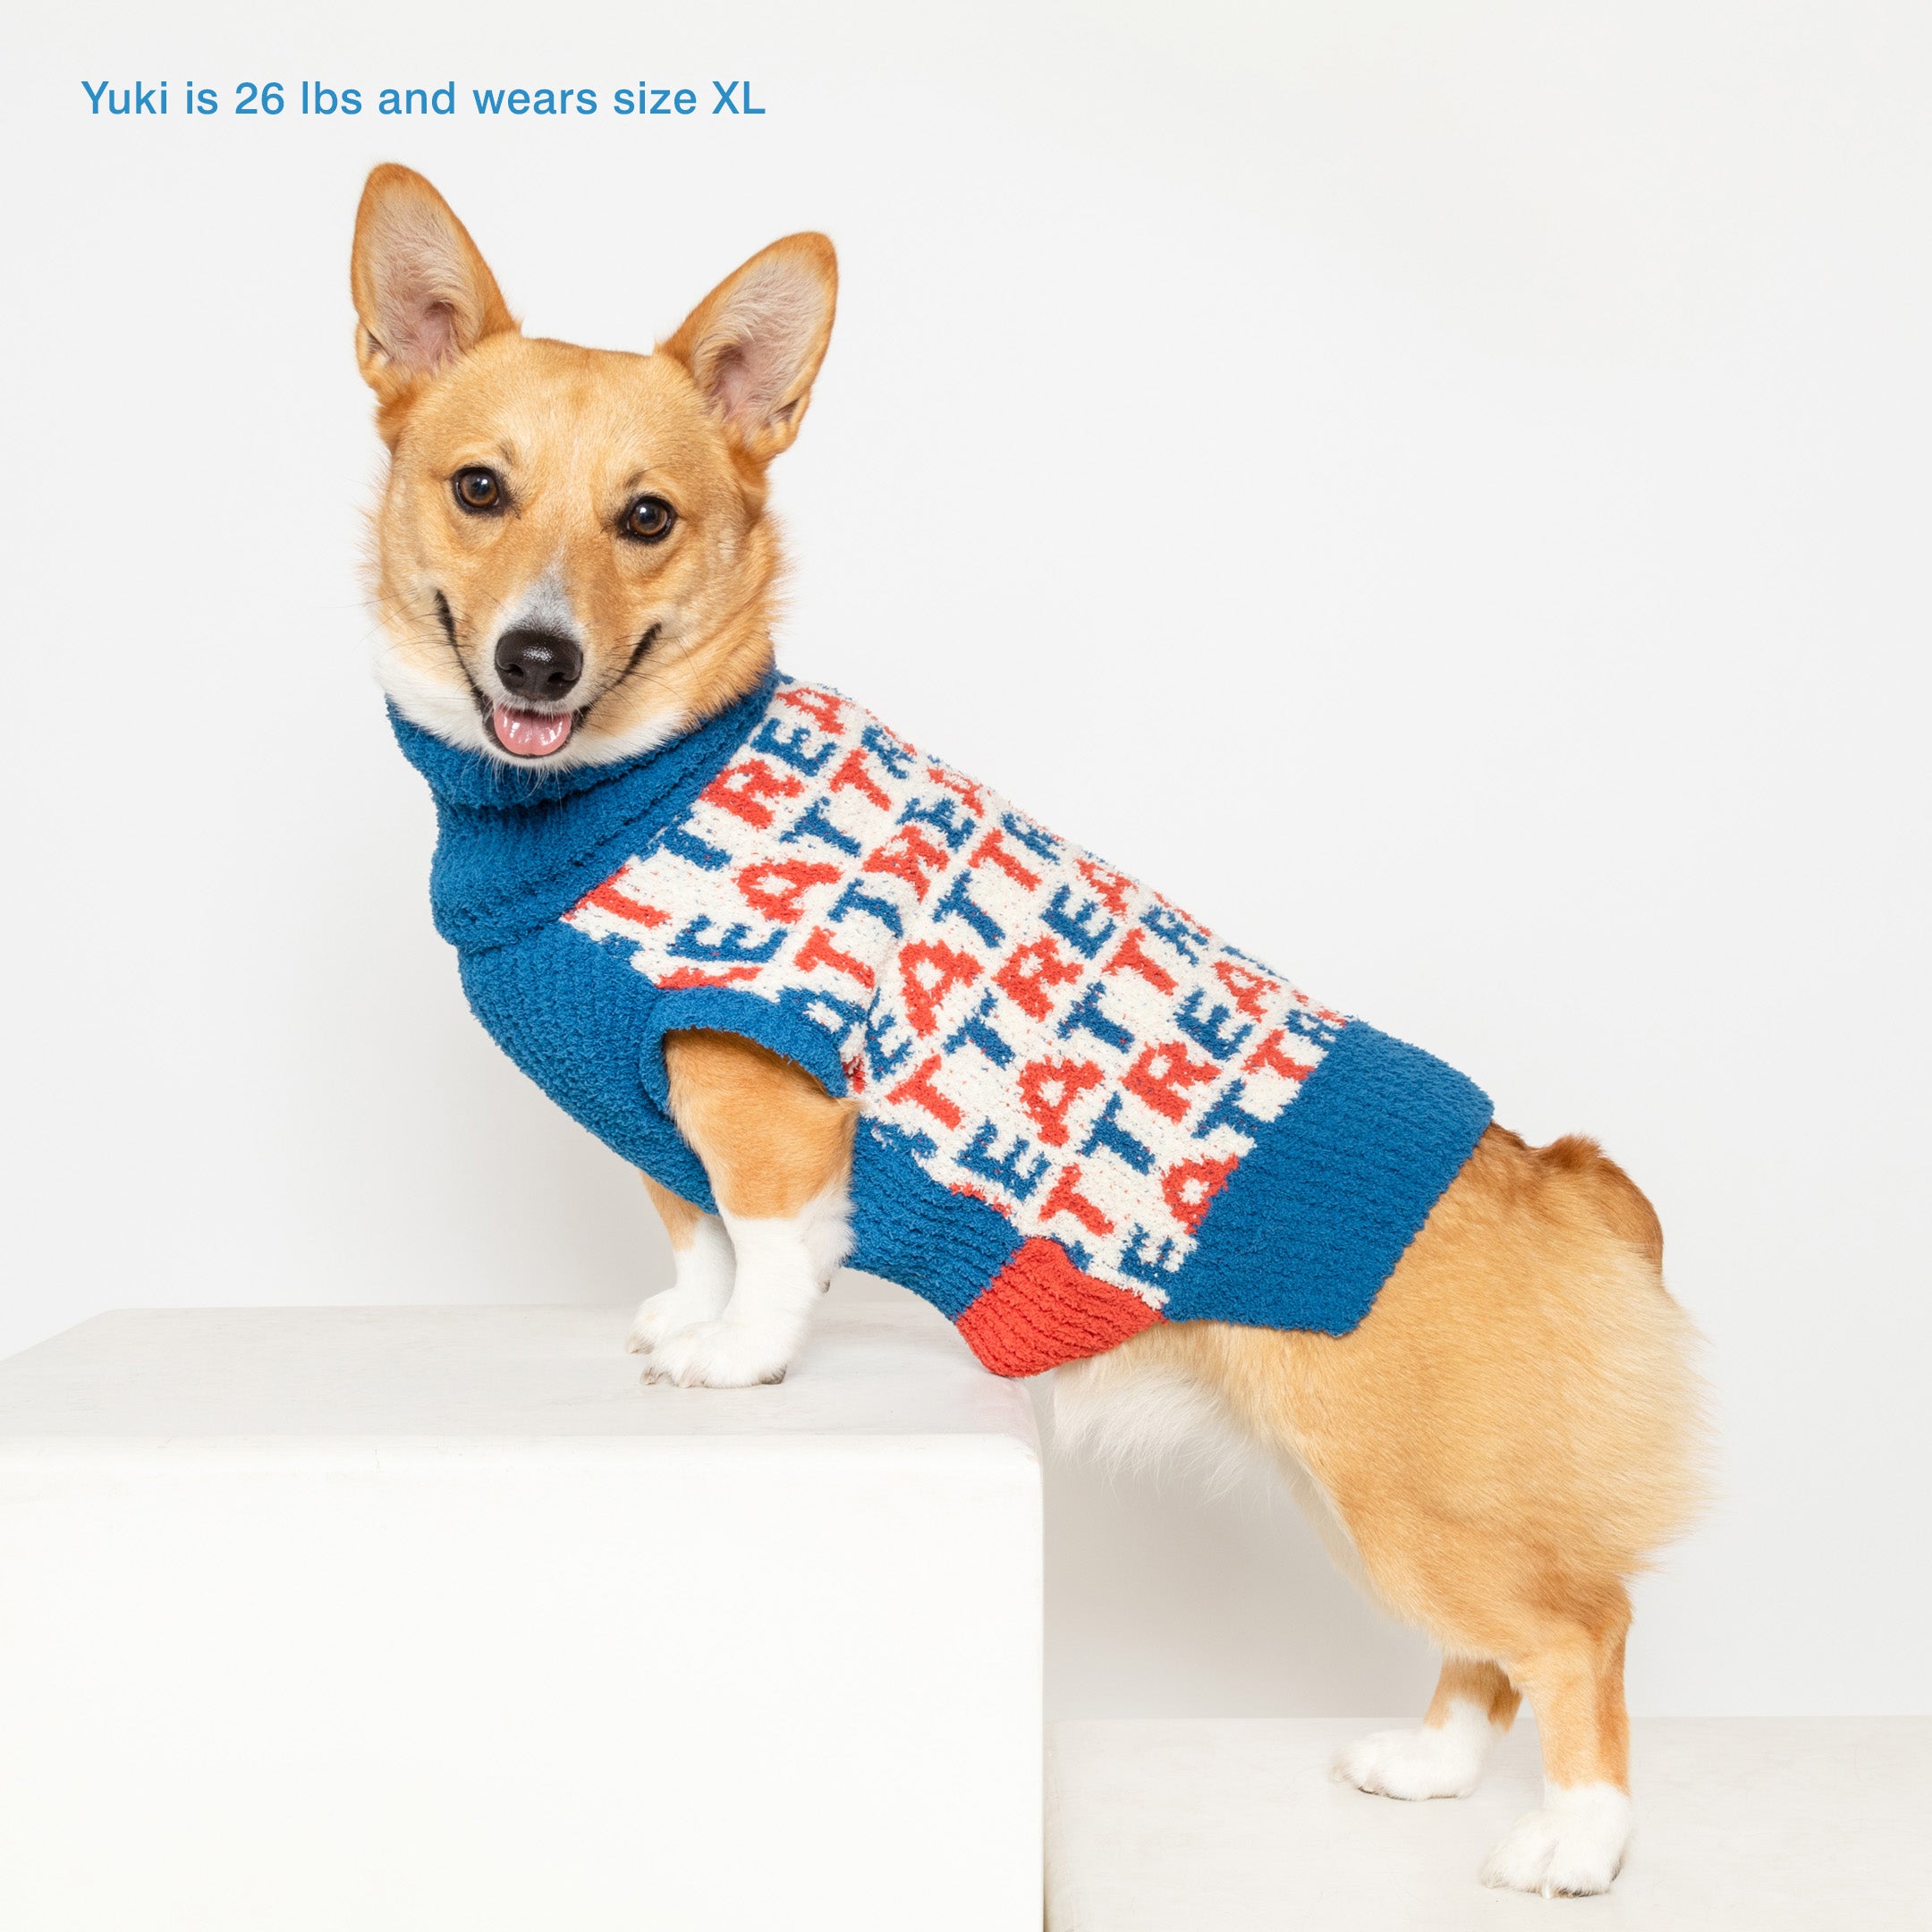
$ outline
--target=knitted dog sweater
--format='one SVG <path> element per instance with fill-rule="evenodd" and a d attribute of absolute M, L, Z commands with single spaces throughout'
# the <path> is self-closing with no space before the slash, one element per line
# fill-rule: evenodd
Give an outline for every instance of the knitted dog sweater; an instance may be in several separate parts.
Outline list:
<path fill-rule="evenodd" d="M 663 1037 L 675 1029 L 725 1030 L 760 1041 L 860 1104 L 852 1174 L 853 1264 L 902 1284 L 940 1307 L 995 1373 L 1023 1376 L 1108 1349 L 1157 1321 L 1201 1319 L 1344 1334 L 1356 1325 L 1491 1118 L 1487 1097 L 1442 1062 L 1313 1001 L 1159 895 L 1048 831 L 833 691 L 773 677 L 727 712 L 658 750 L 615 766 L 537 773 L 449 746 L 391 712 L 401 748 L 432 785 L 440 825 L 430 888 L 437 928 L 458 950 L 464 991 L 482 1024 L 547 1093 L 622 1157 L 693 1203 L 716 1207 L 706 1173 L 669 1118 Z"/>

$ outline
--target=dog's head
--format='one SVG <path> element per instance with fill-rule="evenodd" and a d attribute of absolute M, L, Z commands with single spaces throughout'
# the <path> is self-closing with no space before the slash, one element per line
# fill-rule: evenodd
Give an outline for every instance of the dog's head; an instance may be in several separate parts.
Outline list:
<path fill-rule="evenodd" d="M 780 559 L 765 509 L 765 466 L 796 437 L 829 337 L 837 286 L 835 251 L 824 235 L 795 234 L 772 244 L 726 279 L 648 357 L 524 337 L 466 229 L 425 178 L 388 165 L 371 173 L 358 213 L 352 267 L 359 366 L 376 395 L 391 466 L 375 522 L 379 676 L 400 711 L 442 739 L 504 758 L 555 767 L 608 762 L 661 742 L 756 683 L 768 659 L 769 603 Z"/>

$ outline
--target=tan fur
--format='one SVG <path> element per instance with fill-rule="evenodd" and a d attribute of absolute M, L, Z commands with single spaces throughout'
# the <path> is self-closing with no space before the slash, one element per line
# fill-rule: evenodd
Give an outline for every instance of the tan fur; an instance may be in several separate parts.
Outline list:
<path fill-rule="evenodd" d="M 682 1254 L 691 1247 L 697 1228 L 703 1217 L 702 1210 L 691 1204 L 648 1174 L 640 1174 L 645 1189 L 662 1221 L 674 1250 Z"/>
<path fill-rule="evenodd" d="M 1474 1705 L 1498 1729 L 1505 1729 L 1513 1722 L 1521 1697 L 1503 1671 L 1494 1663 L 1450 1657 L 1445 1659 L 1424 1722 L 1427 1728 L 1441 1729 L 1448 1723 L 1453 1706 L 1458 1702 Z"/>
<path fill-rule="evenodd" d="M 1248 1433 L 1307 1469 L 1345 1528 L 1370 1587 L 1395 1613 L 1424 1628 L 1455 1659 L 1494 1665 L 1535 1705 L 1551 1780 L 1628 1785 L 1622 1665 L 1630 1608 L 1624 1582 L 1690 1521 L 1701 1498 L 1701 1408 L 1689 1321 L 1662 1285 L 1655 1217 L 1630 1182 L 1588 1141 L 1571 1139 L 1539 1150 L 1493 1126 L 1436 1208 L 1358 1329 L 1343 1337 L 1199 1323 L 1155 1326 L 1117 1350 L 1111 1374 L 1182 1374 L 1220 1398 Z M 1436 1702 L 1461 1692 L 1448 1667 Z"/>
<path fill-rule="evenodd" d="M 802 1068 L 742 1036 L 693 1030 L 666 1034 L 665 1049 L 673 1118 L 704 1166 L 720 1206 L 728 1214 L 760 1218 L 791 1216 L 831 1188 L 843 1188 L 848 1174 L 858 1106 L 852 1101 L 834 1098 Z M 653 1198 L 664 1213 L 663 1191 L 653 1187 Z"/>
<path fill-rule="evenodd" d="M 1205 1324 L 1157 1325 L 1096 1362 L 1060 1371 L 1066 1395 L 1120 1411 L 1168 1419 L 1219 1419 L 1292 1474 L 1340 1557 L 1390 1608 L 1429 1631 L 1448 1655 L 1428 1721 L 1439 1727 L 1461 1699 L 1508 1724 L 1523 1693 L 1534 1703 L 1554 1784 L 1628 1784 L 1622 1679 L 1630 1577 L 1690 1518 L 1700 1495 L 1700 1412 L 1689 1322 L 1662 1286 L 1662 1231 L 1644 1195 L 1590 1141 L 1572 1136 L 1538 1150 L 1492 1126 L 1353 1334 L 1340 1337 Z M 493 614 L 547 569 L 560 572 L 590 633 L 581 741 L 586 758 L 654 719 L 678 729 L 751 690 L 767 667 L 779 550 L 766 509 L 765 465 L 797 435 L 830 331 L 836 265 L 823 236 L 788 237 L 727 278 L 648 359 L 522 338 L 468 233 L 421 177 L 387 167 L 371 175 L 356 230 L 357 351 L 394 457 L 377 521 L 377 605 L 397 661 L 420 678 L 456 689 Z M 673 1113 L 728 1214 L 782 1218 L 846 1182 L 856 1111 L 782 1057 L 734 1036 L 682 1032 L 665 1043 Z M 657 549 L 614 543 L 609 525 L 640 477 L 678 507 L 675 536 Z M 519 513 L 486 524 L 451 510 L 450 476 L 485 459 L 513 479 Z M 674 1246 L 689 1246 L 699 1210 L 650 1182 Z"/>

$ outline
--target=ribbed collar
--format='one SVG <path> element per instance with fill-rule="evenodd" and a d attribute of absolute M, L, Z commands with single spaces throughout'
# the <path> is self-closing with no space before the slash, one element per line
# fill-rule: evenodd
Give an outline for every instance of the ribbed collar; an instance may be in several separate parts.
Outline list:
<path fill-rule="evenodd" d="M 432 910 L 440 936 L 464 951 L 504 945 L 555 920 L 659 831 L 675 821 L 754 729 L 779 678 L 774 670 L 746 697 L 683 736 L 622 763 L 550 772 L 513 766 L 443 741 L 388 708 L 392 727 L 404 756 L 428 781 L 437 807 L 438 837 L 429 877 Z"/>

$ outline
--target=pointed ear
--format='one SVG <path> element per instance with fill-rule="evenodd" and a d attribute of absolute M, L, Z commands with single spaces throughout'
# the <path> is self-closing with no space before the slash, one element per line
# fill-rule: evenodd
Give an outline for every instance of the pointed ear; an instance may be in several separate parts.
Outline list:
<path fill-rule="evenodd" d="M 835 307 L 837 275 L 835 250 L 826 235 L 806 233 L 781 239 L 753 257 L 701 301 L 675 334 L 657 347 L 687 368 L 709 409 L 733 441 L 756 462 L 764 463 L 792 445 L 802 421 L 829 338 Z"/>
<path fill-rule="evenodd" d="M 357 351 L 361 375 L 386 404 L 490 335 L 516 328 L 492 274 L 463 226 L 435 188 L 424 177 L 400 165 L 382 165 L 369 175 L 358 210 L 352 260 L 352 292 L 358 316 Z"/>

